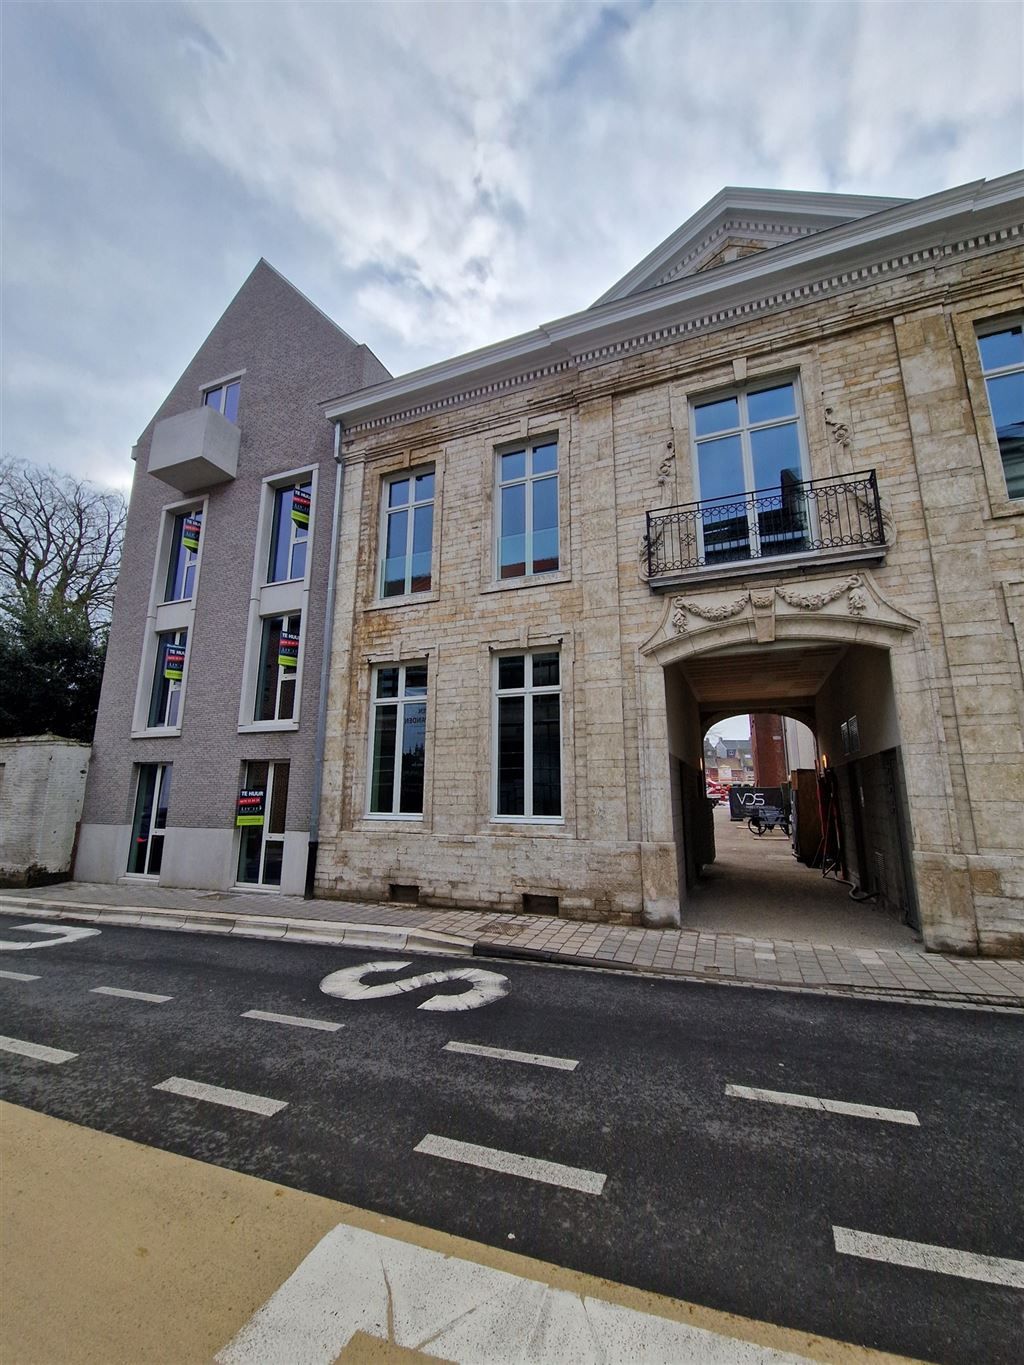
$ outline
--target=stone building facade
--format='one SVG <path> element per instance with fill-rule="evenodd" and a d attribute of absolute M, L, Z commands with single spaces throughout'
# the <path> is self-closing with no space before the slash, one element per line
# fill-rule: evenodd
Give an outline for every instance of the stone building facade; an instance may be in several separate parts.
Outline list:
<path fill-rule="evenodd" d="M 235 885 L 303 893 L 315 854 L 325 640 L 340 485 L 331 432 L 317 405 L 327 392 L 359 388 L 388 376 L 383 366 L 262 260 L 252 272 L 143 433 L 133 451 L 135 472 L 75 870 L 78 880 L 113 882 L 129 876 L 169 886 L 224 889 Z M 249 823 L 237 825 L 242 791 L 250 792 Z"/>
<path fill-rule="evenodd" d="M 512 340 L 330 402 L 326 412 L 340 429 L 345 491 L 340 532 L 317 885 L 322 894 L 537 911 L 650 925 L 686 925 L 689 895 L 707 854 L 702 756 L 706 729 L 729 714 L 771 712 L 805 721 L 814 731 L 851 878 L 917 917 L 927 946 L 971 954 L 1024 950 L 1024 686 L 1024 479 L 1021 464 L 1024 174 L 906 201 L 726 189 L 590 308 Z"/>

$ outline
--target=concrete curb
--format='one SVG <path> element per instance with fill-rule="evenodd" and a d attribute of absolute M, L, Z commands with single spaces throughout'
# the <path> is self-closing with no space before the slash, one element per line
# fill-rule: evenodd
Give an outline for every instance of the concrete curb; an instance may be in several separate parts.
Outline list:
<path fill-rule="evenodd" d="M 987 995 L 877 986 L 863 986 L 839 983 L 810 983 L 795 981 L 768 981 L 763 978 L 736 976 L 719 977 L 707 974 L 598 958 L 590 958 L 544 949 L 517 948 L 507 945 L 478 941 L 473 944 L 473 955 L 484 958 L 595 969 L 623 971 L 714 986 L 741 987 L 898 1003 L 933 1004 L 938 1006 L 995 1008 L 1024 1013 L 1024 1000 L 1017 997 L 995 994 Z"/>
<path fill-rule="evenodd" d="M 544 949 L 519 948 L 425 929 L 405 930 L 391 926 L 215 912 L 63 902 L 40 898 L 0 896 L 0 915 L 83 923 L 238 936 L 247 938 L 448 956 L 468 956 L 597 970 L 623 971 L 700 984 L 741 987 L 890 1002 L 1004 1009 L 1024 1013 L 1024 1000 L 1010 996 L 822 983 L 787 982 L 737 976 L 721 977 L 598 958 L 583 957 Z"/>
<path fill-rule="evenodd" d="M 130 907 L 83 903 L 74 905 L 42 898 L 7 897 L 0 895 L 0 914 L 24 918 L 39 918 L 81 923 L 148 928 L 170 931 L 216 934 L 299 943 L 382 949 L 423 954 L 472 955 L 474 941 L 436 931 L 418 929 L 406 930 L 390 926 L 293 918 L 145 907 Z"/>

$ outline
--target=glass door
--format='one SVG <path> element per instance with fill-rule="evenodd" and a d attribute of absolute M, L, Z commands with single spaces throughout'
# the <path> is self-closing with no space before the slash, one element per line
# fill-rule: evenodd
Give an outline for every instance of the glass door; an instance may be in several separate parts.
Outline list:
<path fill-rule="evenodd" d="M 161 867 L 171 783 L 172 764 L 140 764 L 131 846 L 127 870 L 131 874 L 157 877 Z"/>
<path fill-rule="evenodd" d="M 251 807 L 259 813 L 243 817 L 249 822 L 240 828 L 239 856 L 237 878 L 239 885 L 280 886 L 289 774 L 289 763 L 252 761 L 245 764 L 242 790 L 249 794 L 262 793 L 262 800 Z M 255 801 L 254 794 L 248 800 Z"/>

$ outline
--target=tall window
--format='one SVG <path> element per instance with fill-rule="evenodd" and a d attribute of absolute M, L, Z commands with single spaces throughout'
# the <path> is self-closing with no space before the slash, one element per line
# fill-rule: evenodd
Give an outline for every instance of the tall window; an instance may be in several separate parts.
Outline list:
<path fill-rule="evenodd" d="M 505 579 L 552 572 L 559 568 L 558 487 L 558 447 L 554 441 L 544 441 L 499 454 L 497 458 L 497 559 L 499 578 Z"/>
<path fill-rule="evenodd" d="M 562 808 L 561 790 L 560 657 L 556 650 L 497 657 L 495 665 L 496 816 L 539 820 L 561 818 Z"/>
<path fill-rule="evenodd" d="M 290 720 L 294 717 L 297 673 L 301 630 L 301 614 L 266 618 L 262 622 L 261 650 L 254 717 L 256 721 Z"/>
<path fill-rule="evenodd" d="M 290 765 L 286 762 L 251 761 L 245 764 L 236 822 L 240 829 L 239 857 L 237 879 L 239 883 L 257 885 L 280 886 L 281 880 Z"/>
<path fill-rule="evenodd" d="M 708 563 L 792 553 L 805 549 L 809 540 L 806 501 L 801 486 L 803 478 L 800 425 L 795 384 L 791 382 L 746 390 L 692 405 L 692 432 L 696 450 L 701 513 L 704 561 Z"/>
<path fill-rule="evenodd" d="M 300 579 L 305 577 L 312 495 L 312 481 L 305 481 L 295 485 L 277 489 L 275 493 L 267 582 L 272 583 Z"/>
<path fill-rule="evenodd" d="M 176 515 L 174 520 L 164 597 L 164 602 L 191 600 L 194 595 L 199 549 L 202 531 L 203 517 L 201 509 Z"/>
<path fill-rule="evenodd" d="M 1024 324 L 1017 322 L 980 335 L 978 342 L 994 428 L 999 447 L 1008 495 L 1015 499 L 1024 498 Z"/>
<path fill-rule="evenodd" d="M 240 387 L 240 380 L 234 380 L 205 391 L 203 404 L 213 407 L 235 424 L 237 421 L 238 406 Z"/>
<path fill-rule="evenodd" d="M 418 664 L 378 666 L 373 675 L 370 790 L 368 807 L 370 814 L 403 815 L 421 815 L 423 811 L 427 678 L 427 664 Z"/>
<path fill-rule="evenodd" d="M 158 634 L 156 657 L 148 720 L 149 728 L 169 728 L 180 725 L 181 695 L 187 647 L 187 630 L 171 631 Z"/>
<path fill-rule="evenodd" d="M 171 764 L 145 764 L 138 767 L 138 784 L 127 871 L 131 874 L 157 876 L 161 867 L 171 783 Z"/>
<path fill-rule="evenodd" d="M 391 478 L 384 483 L 381 537 L 382 546 L 379 594 L 382 598 L 428 591 L 431 587 L 431 561 L 433 526 L 434 472 L 432 468 L 416 474 L 405 474 Z"/>

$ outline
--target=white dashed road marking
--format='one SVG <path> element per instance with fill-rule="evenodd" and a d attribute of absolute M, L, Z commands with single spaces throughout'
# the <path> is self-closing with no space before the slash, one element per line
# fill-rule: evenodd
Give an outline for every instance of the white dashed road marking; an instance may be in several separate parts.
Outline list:
<path fill-rule="evenodd" d="M 575 1070 L 579 1064 L 577 1060 L 523 1052 L 461 1042 L 451 1041 L 444 1045 L 444 1050 L 459 1053 L 570 1071 Z"/>
<path fill-rule="evenodd" d="M 0 1036 L 0 1050 L 55 1064 L 64 1063 L 78 1057 L 76 1053 L 12 1038 Z"/>
<path fill-rule="evenodd" d="M 338 1031 L 344 1026 L 340 1023 L 258 1010 L 250 1010 L 243 1013 L 241 1017 L 262 1021 L 322 1031 Z"/>
<path fill-rule="evenodd" d="M 600 1195 L 607 1178 L 604 1174 L 434 1135 L 429 1134 L 414 1148 L 415 1152 L 579 1191 L 584 1193 Z"/>
<path fill-rule="evenodd" d="M 833 1226 L 834 1243 L 837 1252 L 867 1259 L 1015 1288 L 1024 1290 L 1024 1261 L 995 1257 Z"/>
<path fill-rule="evenodd" d="M 725 1090 L 727 1096 L 831 1113 L 915 1126 L 920 1126 L 916 1112 L 818 1098 L 812 1096 L 727 1084 Z"/>
<path fill-rule="evenodd" d="M 166 1003 L 174 998 L 170 996 L 112 987 L 102 987 L 92 988 L 90 993 L 98 994 L 153 1003 Z"/>
<path fill-rule="evenodd" d="M 204 1101 L 265 1116 L 274 1115 L 287 1106 L 287 1102 L 177 1077 L 172 1077 L 152 1088 L 188 1098 Z"/>
<path fill-rule="evenodd" d="M 0 970 L 0 978 L 12 980 L 25 981 L 33 981 L 41 979 L 38 975 L 5 970 Z"/>

